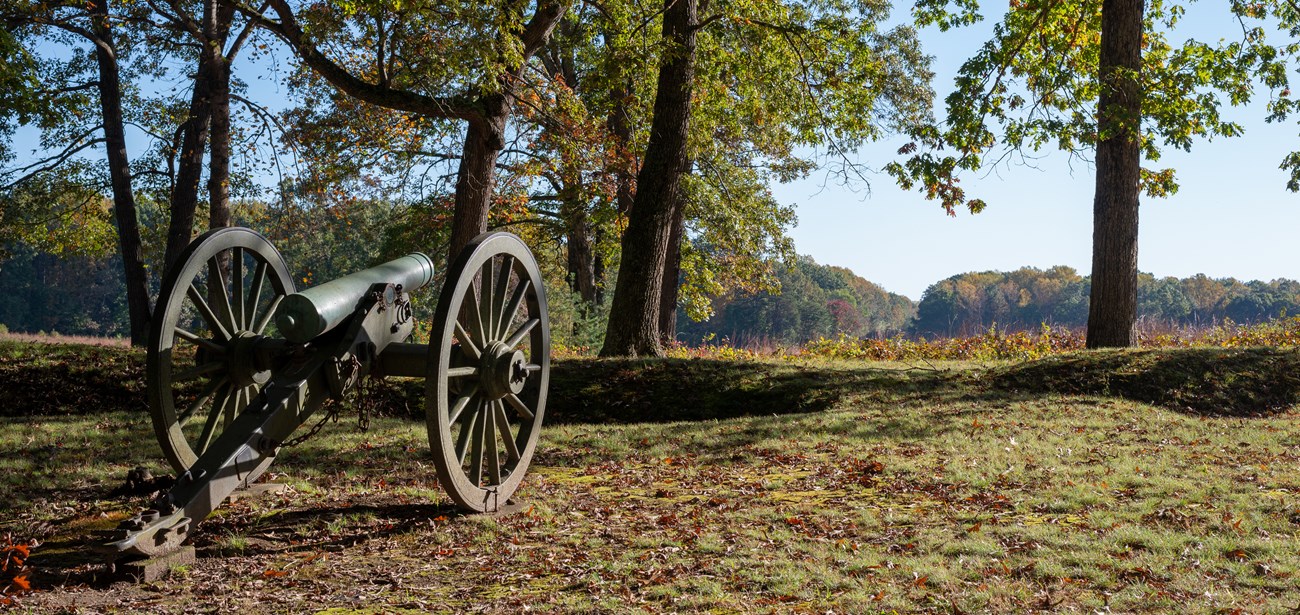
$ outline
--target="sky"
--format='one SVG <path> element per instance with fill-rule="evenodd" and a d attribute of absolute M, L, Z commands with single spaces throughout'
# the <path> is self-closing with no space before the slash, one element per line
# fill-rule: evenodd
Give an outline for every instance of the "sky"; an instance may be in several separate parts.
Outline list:
<path fill-rule="evenodd" d="M 968 196 L 982 198 L 989 204 L 985 212 L 948 217 L 938 203 L 899 189 L 888 175 L 880 174 L 871 180 L 870 189 L 840 187 L 819 174 L 792 184 L 773 184 L 773 193 L 781 202 L 797 204 L 798 224 L 790 232 L 797 251 L 825 264 L 843 266 L 891 291 L 917 299 L 930 284 L 963 272 L 1067 265 L 1086 275 L 1091 271 L 1093 167 L 1055 151 L 1043 151 L 1032 167 L 1011 165 L 963 176 L 962 184 Z M 1199 273 L 1218 278 L 1256 279 L 1300 278 L 1300 195 L 1285 190 L 1289 174 L 1277 168 L 1286 154 L 1300 148 L 1300 127 L 1295 123 L 1268 124 L 1264 120 L 1267 91 L 1260 91 L 1251 106 L 1223 111 L 1225 116 L 1246 126 L 1243 137 L 1196 142 L 1189 153 L 1168 150 L 1157 165 L 1176 169 L 1181 189 L 1170 198 L 1142 198 L 1139 231 L 1139 270 L 1159 276 L 1187 277 Z M 924 50 L 935 57 L 937 101 L 943 100 L 961 63 L 988 37 L 991 21 L 965 31 L 941 33 L 930 28 L 921 32 Z M 1193 3 L 1174 42 L 1191 36 L 1206 42 L 1233 35 L 1233 24 L 1219 2 Z M 859 161 L 877 169 L 894 158 L 902 140 L 871 145 L 859 152 Z"/>

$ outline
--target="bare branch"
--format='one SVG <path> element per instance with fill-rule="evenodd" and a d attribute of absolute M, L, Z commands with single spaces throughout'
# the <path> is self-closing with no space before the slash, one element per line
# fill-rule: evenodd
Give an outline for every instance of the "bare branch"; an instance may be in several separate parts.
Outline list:
<path fill-rule="evenodd" d="M 25 182 L 40 174 L 54 169 L 78 153 L 98 144 L 106 142 L 104 138 L 92 139 L 83 142 L 82 139 L 100 129 L 96 127 L 95 129 L 83 135 L 77 137 L 74 143 L 60 153 L 15 170 L 14 172 L 28 172 L 20 178 L 0 187 L 4 189 L 9 189 Z"/>

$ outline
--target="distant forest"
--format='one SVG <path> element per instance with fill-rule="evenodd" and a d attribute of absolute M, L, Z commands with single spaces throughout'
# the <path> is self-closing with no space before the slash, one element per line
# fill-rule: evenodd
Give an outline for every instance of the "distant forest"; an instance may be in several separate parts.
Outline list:
<path fill-rule="evenodd" d="M 803 255 L 777 268 L 781 292 L 716 297 L 711 319 L 696 323 L 679 310 L 678 341 L 689 345 L 726 340 L 734 344 L 794 344 L 821 337 L 953 336 L 980 333 L 995 325 L 1002 330 L 1038 329 L 1043 323 L 1074 329 L 1086 326 L 1090 279 L 1063 265 L 1044 270 L 1028 267 L 1010 272 L 974 272 L 957 275 L 930 285 L 918 302 L 888 291 L 845 268 L 818 264 L 810 257 Z M 72 335 L 126 336 L 128 324 L 118 257 L 56 256 L 15 243 L 0 262 L 0 325 L 14 332 L 55 332 Z M 1300 313 L 1300 282 L 1285 279 L 1268 282 L 1213 279 L 1203 275 L 1182 279 L 1141 274 L 1139 281 L 1139 324 L 1155 326 L 1197 326 L 1224 322 L 1251 323 Z M 288 262 L 298 265 L 295 276 L 305 286 L 364 266 L 380 257 L 375 247 L 388 244 L 377 221 L 329 217 L 311 222 L 314 233 L 301 232 L 306 220 L 265 219 L 260 226 L 285 249 Z M 566 290 L 558 280 L 549 291 L 555 309 L 564 310 Z M 594 345 L 596 339 L 572 340 Z M 556 330 L 562 341 L 569 332 Z M 320 235 L 314 242 L 303 238 Z"/>
<path fill-rule="evenodd" d="M 980 333 L 995 325 L 1002 330 L 1038 329 L 1042 324 L 1071 328 L 1084 328 L 1088 317 L 1089 279 L 1069 267 L 1059 266 L 1045 270 L 1029 267 L 1010 272 L 975 272 L 956 275 L 929 286 L 918 303 L 883 289 L 843 268 L 820 265 L 806 256 L 778 270 L 783 293 L 724 298 L 715 303 L 716 316 L 705 322 L 692 322 L 680 315 L 679 339 L 691 345 L 706 339 L 728 339 L 734 343 L 796 343 L 825 336 L 886 337 L 901 334 L 924 336 L 953 336 Z M 1215 279 L 1202 275 L 1181 279 L 1140 274 L 1138 292 L 1139 326 L 1198 326 L 1225 322 L 1252 323 L 1300 313 L 1300 282 L 1285 280 L 1242 282 L 1232 278 Z"/>

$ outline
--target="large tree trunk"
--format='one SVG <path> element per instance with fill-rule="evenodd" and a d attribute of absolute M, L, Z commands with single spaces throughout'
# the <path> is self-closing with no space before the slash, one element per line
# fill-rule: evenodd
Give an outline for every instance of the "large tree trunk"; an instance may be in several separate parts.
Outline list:
<path fill-rule="evenodd" d="M 1093 253 L 1090 306 L 1086 345 L 1090 348 L 1131 346 L 1134 342 L 1137 296 L 1137 268 L 1139 207 L 1141 88 L 1140 79 L 1144 0 L 1103 0 L 1100 68 L 1101 89 L 1098 106 L 1098 127 L 1100 138 L 1097 149 Z"/>
<path fill-rule="evenodd" d="M 486 231 L 494 188 L 496 162 L 505 144 L 505 131 L 511 108 L 511 100 L 507 94 L 498 94 L 483 99 L 484 118 L 469 122 L 459 166 L 455 192 L 453 224 L 449 248 L 449 262 L 454 262 L 461 250 L 476 236 Z"/>
<path fill-rule="evenodd" d="M 674 213 L 664 268 L 659 320 L 660 334 L 665 344 L 676 341 L 677 322 L 681 269 L 681 248 L 684 232 L 684 207 L 679 206 Z"/>
<path fill-rule="evenodd" d="M 670 46 L 660 67 L 650 136 L 643 165 L 638 176 L 636 195 L 622 243 L 622 258 L 604 345 L 600 354 L 604 356 L 661 356 L 663 352 L 660 336 L 659 319 L 664 269 L 674 216 L 681 200 L 682 177 L 687 170 L 687 147 L 695 57 L 695 31 L 697 0 L 664 0 L 663 37 Z"/>
<path fill-rule="evenodd" d="M 202 52 L 195 76 L 188 117 L 182 128 L 182 135 L 176 179 L 169 209 L 170 215 L 164 261 L 165 271 L 171 268 L 178 255 L 191 242 L 197 203 L 197 198 L 202 171 L 210 117 L 209 88 L 210 56 Z"/>
<path fill-rule="evenodd" d="M 131 182 L 131 174 L 126 146 L 121 97 L 120 75 L 114 39 L 106 0 L 89 4 L 92 17 L 92 32 L 96 39 L 96 56 L 99 74 L 99 89 L 105 141 L 114 205 L 120 251 L 122 256 L 132 345 L 141 347 L 147 343 L 150 313 L 147 272 L 145 268 L 137 213 Z"/>

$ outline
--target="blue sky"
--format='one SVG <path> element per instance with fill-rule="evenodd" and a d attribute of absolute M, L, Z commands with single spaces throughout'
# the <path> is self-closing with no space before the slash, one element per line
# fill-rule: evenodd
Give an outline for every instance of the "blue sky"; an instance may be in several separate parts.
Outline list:
<path fill-rule="evenodd" d="M 819 174 L 803 182 L 771 187 L 778 200 L 797 204 L 799 223 L 791 232 L 797 251 L 825 264 L 844 266 L 891 291 L 917 299 L 930 284 L 960 272 L 1068 265 L 1087 275 L 1091 267 L 1093 168 L 1058 152 L 1043 151 L 1034 168 L 1012 165 L 963 178 L 967 194 L 985 199 L 990 204 L 982 214 L 948 217 L 937 203 L 899 189 L 886 174 L 872 180 L 870 191 L 828 185 Z M 1300 196 L 1284 189 L 1289 175 L 1277 167 L 1287 152 L 1300 149 L 1300 131 L 1295 123 L 1269 124 L 1263 121 L 1266 91 L 1260 91 L 1251 107 L 1225 110 L 1225 116 L 1246 126 L 1244 137 L 1195 143 L 1190 153 L 1168 151 L 1158 165 L 1176 168 L 1182 189 L 1166 199 L 1142 198 L 1138 264 L 1141 270 L 1160 276 L 1186 277 L 1197 273 L 1242 279 L 1300 278 Z M 935 56 L 936 92 L 941 102 L 958 67 L 987 36 L 990 23 L 961 32 L 922 31 L 925 52 Z M 1173 42 L 1193 37 L 1206 41 L 1241 33 L 1220 2 L 1193 3 Z M 878 169 L 893 157 L 901 141 L 887 141 L 859 151 L 861 162 Z"/>

